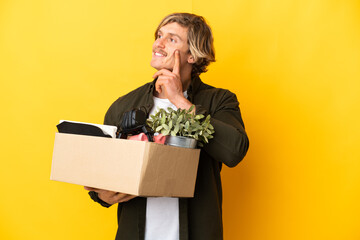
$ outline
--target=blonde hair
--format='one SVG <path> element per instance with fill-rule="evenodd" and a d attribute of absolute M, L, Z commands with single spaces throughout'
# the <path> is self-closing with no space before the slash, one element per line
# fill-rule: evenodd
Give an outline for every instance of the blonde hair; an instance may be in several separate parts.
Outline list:
<path fill-rule="evenodd" d="M 175 22 L 188 29 L 188 39 L 189 51 L 194 58 L 194 62 L 192 70 L 192 75 L 197 76 L 202 73 L 207 71 L 207 67 L 211 62 L 215 62 L 215 53 L 213 43 L 213 39 L 212 32 L 210 27 L 202 16 L 198 16 L 194 14 L 186 13 L 174 13 L 165 17 L 160 23 L 155 32 L 155 39 L 157 38 L 158 32 L 160 28 L 170 23 Z"/>

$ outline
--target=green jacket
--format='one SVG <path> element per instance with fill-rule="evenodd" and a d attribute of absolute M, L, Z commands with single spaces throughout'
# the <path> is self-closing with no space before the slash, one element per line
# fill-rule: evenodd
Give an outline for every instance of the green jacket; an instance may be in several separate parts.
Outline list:
<path fill-rule="evenodd" d="M 218 240 L 223 239 L 222 216 L 222 191 L 220 174 L 222 163 L 230 167 L 236 166 L 244 157 L 248 149 L 249 143 L 244 127 L 236 95 L 227 90 L 213 87 L 203 83 L 198 76 L 193 79 L 187 92 L 189 101 L 196 105 L 196 114 L 211 114 L 211 123 L 214 127 L 215 131 L 214 138 L 209 141 L 201 150 L 194 196 L 193 198 L 179 198 L 179 204 L 180 226 L 180 240 Z M 143 240 L 145 232 L 146 206 L 146 198 L 138 197 L 127 202 L 118 204 L 118 227 L 116 240 Z M 142 86 L 121 97 L 114 102 L 106 113 L 104 124 L 111 125 L 118 125 L 123 113 L 134 108 L 145 107 L 148 113 L 153 106 L 153 94 L 155 86 L 155 80 Z M 101 203 L 106 206 L 97 196 L 91 195 L 94 200 Z"/>

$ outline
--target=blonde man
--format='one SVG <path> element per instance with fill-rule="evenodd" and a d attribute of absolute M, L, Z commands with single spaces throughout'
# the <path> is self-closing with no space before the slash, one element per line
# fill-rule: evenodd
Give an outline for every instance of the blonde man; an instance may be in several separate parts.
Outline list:
<path fill-rule="evenodd" d="M 198 76 L 207 70 L 207 66 L 215 60 L 212 31 L 202 16 L 186 13 L 175 13 L 167 16 L 160 23 L 155 32 L 155 41 L 152 48 L 152 55 L 151 64 L 157 71 L 153 76 L 154 80 L 117 99 L 111 106 L 106 114 L 104 123 L 110 125 L 118 125 L 118 121 L 124 112 L 136 108 L 145 107 L 150 114 L 154 112 L 157 107 L 189 109 L 194 104 L 196 114 L 210 114 L 212 118 L 211 122 L 215 129 L 214 138 L 201 151 L 194 196 L 193 198 L 142 198 L 120 193 L 86 187 L 91 197 L 105 207 L 118 203 L 118 228 L 116 236 L 116 240 L 189 240 L 216 240 L 223 239 L 222 216 L 222 191 L 220 173 L 223 163 L 230 167 L 236 166 L 244 157 L 247 151 L 249 143 L 241 116 L 238 102 L 236 96 L 230 91 L 213 87 L 203 83 Z"/>

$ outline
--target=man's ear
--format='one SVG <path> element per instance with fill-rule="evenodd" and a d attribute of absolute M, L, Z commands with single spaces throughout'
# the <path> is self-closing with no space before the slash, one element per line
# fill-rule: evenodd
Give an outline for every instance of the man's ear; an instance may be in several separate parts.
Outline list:
<path fill-rule="evenodd" d="M 187 62 L 191 64 L 194 64 L 195 62 L 195 58 L 190 54 L 188 57 Z"/>

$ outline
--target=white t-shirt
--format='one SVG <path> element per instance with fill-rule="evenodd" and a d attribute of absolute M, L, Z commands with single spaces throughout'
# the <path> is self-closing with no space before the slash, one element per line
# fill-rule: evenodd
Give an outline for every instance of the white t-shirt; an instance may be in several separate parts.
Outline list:
<path fill-rule="evenodd" d="M 179 198 L 159 197 L 147 197 L 146 213 L 145 240 L 179 240 Z M 160 108 L 167 110 L 168 106 L 176 110 L 176 106 L 171 103 L 168 99 L 161 99 L 153 96 L 154 102 L 154 106 L 150 112 L 150 115 L 155 114 L 158 110 Z M 187 97 L 187 93 L 185 91 L 183 96 Z"/>

